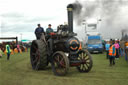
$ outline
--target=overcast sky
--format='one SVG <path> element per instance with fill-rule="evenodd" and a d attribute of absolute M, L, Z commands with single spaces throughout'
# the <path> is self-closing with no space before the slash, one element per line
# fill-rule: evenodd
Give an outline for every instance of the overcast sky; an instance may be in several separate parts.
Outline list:
<path fill-rule="evenodd" d="M 53 28 L 56 29 L 57 25 L 62 24 L 66 21 L 67 21 L 67 16 L 66 5 L 70 3 L 75 1 L 73 0 L 0 0 L 0 15 L 1 31 L 2 35 L 1 33 L 0 36 L 4 37 L 7 36 L 18 36 L 20 39 L 21 33 L 22 35 L 22 39 L 35 39 L 34 31 L 37 26 L 38 23 L 40 23 L 43 28 L 46 29 L 48 24 L 52 24 Z"/>
<path fill-rule="evenodd" d="M 1 28 L 0 37 L 15 36 L 13 37 L 18 36 L 19 40 L 21 39 L 21 35 L 22 35 L 22 39 L 28 39 L 32 40 L 35 39 L 35 35 L 34 34 L 35 28 L 36 28 L 38 23 L 40 23 L 42 27 L 46 30 L 48 24 L 52 24 L 52 28 L 55 29 L 60 24 L 64 24 L 62 23 L 67 22 L 67 13 L 66 6 L 70 3 L 72 3 L 76 1 L 77 0 L 0 0 L 0 22 Z M 103 28 L 99 31 L 104 34 L 101 35 L 108 36 L 106 35 L 112 36 L 112 34 L 114 34 L 115 37 L 113 38 L 120 38 L 120 36 L 113 33 L 111 30 L 110 32 L 111 27 L 109 27 L 110 29 L 109 28 L 106 32 L 105 29 L 107 28 L 103 29 Z M 126 4 L 124 8 L 121 8 L 123 15 L 119 15 L 127 19 L 123 21 L 123 22 L 127 22 L 125 21 L 128 20 L 128 6 L 127 8 Z M 78 32 L 79 37 L 82 38 L 83 38 L 84 28 L 83 30 L 82 26 L 77 27 L 79 28 L 75 27 L 75 31 Z M 106 26 L 105 22 L 102 23 L 104 24 L 102 27 Z M 87 0 L 79 0 L 82 1 L 89 1 Z M 97 1 L 95 0 L 88 0 L 91 1 Z M 127 0 L 124 1 L 128 2 Z M 121 17 L 117 18 L 120 19 Z M 105 20 L 106 18 L 102 19 Z M 120 22 L 121 21 L 117 22 L 120 23 Z M 119 31 L 116 32 L 119 33 Z M 103 0 L 98 0 L 101 1 Z M 111 37 L 107 37 L 109 38 Z"/>

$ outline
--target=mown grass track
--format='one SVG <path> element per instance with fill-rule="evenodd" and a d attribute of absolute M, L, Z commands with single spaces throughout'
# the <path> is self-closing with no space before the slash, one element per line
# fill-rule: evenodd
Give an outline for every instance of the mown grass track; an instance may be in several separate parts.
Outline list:
<path fill-rule="evenodd" d="M 109 65 L 109 61 L 106 59 L 105 54 L 93 54 L 93 65 L 92 70 L 88 73 L 79 73 L 75 67 L 69 69 L 69 71 L 67 75 L 63 77 L 59 77 L 54 75 L 52 71 L 50 65 L 47 69 L 47 70 L 36 71 L 32 70 L 32 68 L 30 64 L 30 59 L 29 52 L 24 52 L 26 53 L 10 55 L 12 56 L 11 57 L 9 61 L 6 60 L 6 55 L 5 55 L 1 58 L 0 59 L 0 85 L 128 85 L 128 64 L 124 59 L 124 57 L 122 57 L 118 60 L 116 60 L 116 65 L 111 67 Z"/>

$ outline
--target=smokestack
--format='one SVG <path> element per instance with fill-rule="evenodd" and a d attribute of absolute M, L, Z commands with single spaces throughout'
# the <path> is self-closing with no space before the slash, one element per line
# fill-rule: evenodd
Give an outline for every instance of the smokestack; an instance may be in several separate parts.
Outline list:
<path fill-rule="evenodd" d="M 73 8 L 74 8 L 73 4 L 69 4 L 67 7 L 68 19 L 68 21 L 69 33 L 72 33 L 73 31 Z"/>

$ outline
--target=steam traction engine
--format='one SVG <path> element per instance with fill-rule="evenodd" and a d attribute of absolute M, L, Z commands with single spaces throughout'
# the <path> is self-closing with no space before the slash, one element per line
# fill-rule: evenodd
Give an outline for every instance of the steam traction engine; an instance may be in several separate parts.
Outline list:
<path fill-rule="evenodd" d="M 33 69 L 35 70 L 44 69 L 47 67 L 49 62 L 51 63 L 52 69 L 55 75 L 61 76 L 65 75 L 68 71 L 69 67 L 73 67 L 74 66 L 81 72 L 89 72 L 91 70 L 92 66 L 92 59 L 90 54 L 89 53 L 86 49 L 81 49 L 80 42 L 75 36 L 76 36 L 76 33 L 73 32 L 73 11 L 74 7 L 73 4 L 69 4 L 67 7 L 68 13 L 68 26 L 64 25 L 60 26 L 57 32 L 55 33 L 50 33 L 50 35 L 43 35 L 42 33 L 42 36 L 40 40 L 34 40 L 32 43 L 30 53 L 31 64 Z"/>

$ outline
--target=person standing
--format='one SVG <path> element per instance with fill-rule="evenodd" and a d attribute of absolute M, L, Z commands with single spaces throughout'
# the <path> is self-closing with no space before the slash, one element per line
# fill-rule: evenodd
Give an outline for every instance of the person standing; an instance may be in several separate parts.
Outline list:
<path fill-rule="evenodd" d="M 105 43 L 106 55 L 107 60 L 109 57 L 109 52 L 110 44 L 108 40 L 106 44 Z"/>
<path fill-rule="evenodd" d="M 17 46 L 18 53 L 20 53 L 20 45 L 18 43 Z"/>
<path fill-rule="evenodd" d="M 9 44 L 7 44 L 6 47 L 7 56 L 7 60 L 11 59 L 10 58 L 11 50 Z"/>
<path fill-rule="evenodd" d="M 125 44 L 125 60 L 128 60 L 128 41 L 126 41 Z"/>
<path fill-rule="evenodd" d="M 41 37 L 42 33 L 45 33 L 44 30 L 43 26 L 42 28 L 40 24 L 37 24 L 38 27 L 35 29 L 35 34 L 38 41 Z"/>
<path fill-rule="evenodd" d="M 128 49 L 128 41 L 126 41 L 125 44 L 125 48 Z"/>
<path fill-rule="evenodd" d="M 47 43 L 48 41 L 48 46 L 50 46 L 49 50 L 48 48 L 49 54 L 47 55 L 51 56 L 49 55 L 53 53 L 53 52 L 52 48 L 53 50 L 53 40 L 54 39 L 50 38 L 50 33 L 54 32 L 53 31 L 52 27 L 51 29 L 51 24 L 49 24 L 47 29 L 46 30 L 46 34 L 48 35 L 47 40 L 48 40 Z"/>
<path fill-rule="evenodd" d="M 121 57 L 125 55 L 125 42 L 126 41 L 122 40 L 120 42 L 120 53 Z"/>
<path fill-rule="evenodd" d="M 116 49 L 116 58 L 119 58 L 119 45 L 117 41 L 116 40 L 114 45 Z"/>
<path fill-rule="evenodd" d="M 115 46 L 111 43 L 113 42 L 110 42 L 109 55 L 110 66 L 115 65 L 115 62 L 116 50 Z"/>
<path fill-rule="evenodd" d="M 47 30 L 46 28 L 46 33 L 49 34 L 54 31 L 53 30 L 51 27 L 51 24 L 49 24 Z"/>
<path fill-rule="evenodd" d="M 1 58 L 3 53 L 0 47 L 0 58 Z"/>

